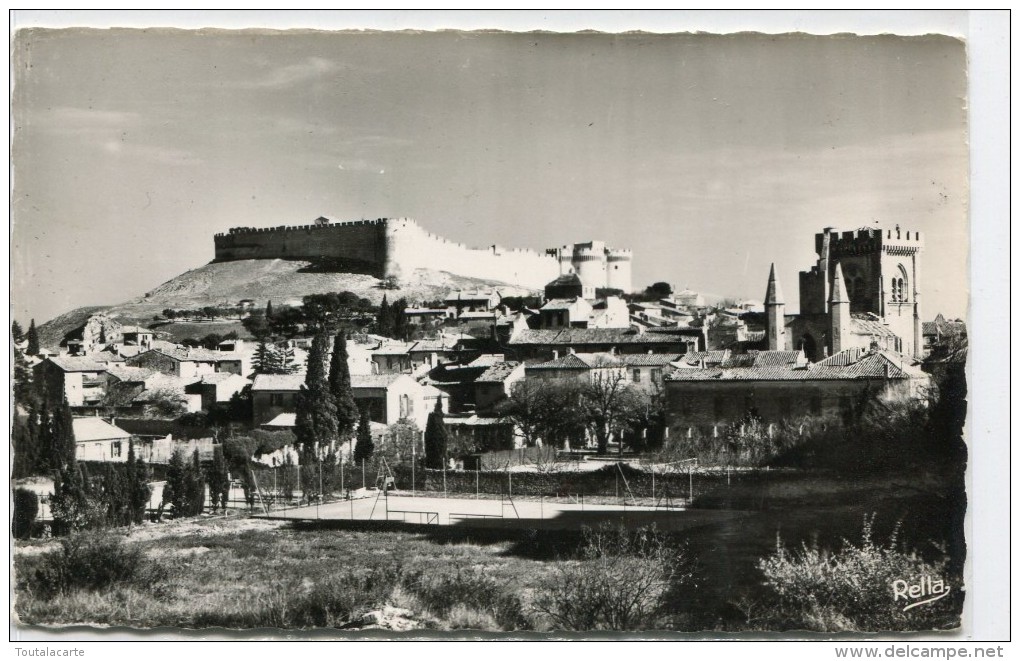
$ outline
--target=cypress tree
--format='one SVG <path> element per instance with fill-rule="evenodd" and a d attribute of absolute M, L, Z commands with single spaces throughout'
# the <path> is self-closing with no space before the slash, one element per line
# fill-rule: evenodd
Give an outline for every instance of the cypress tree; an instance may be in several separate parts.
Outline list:
<path fill-rule="evenodd" d="M 192 456 L 192 460 L 186 469 L 186 489 L 187 499 L 186 508 L 188 515 L 193 516 L 199 515 L 203 512 L 205 499 L 205 483 L 204 472 L 201 466 L 199 452 L 195 449 Z"/>
<path fill-rule="evenodd" d="M 68 403 L 65 399 L 59 409 L 52 414 L 51 431 L 50 437 L 53 467 L 60 469 L 75 461 L 76 451 L 76 445 L 73 428 L 73 417 Z"/>
<path fill-rule="evenodd" d="M 440 469 L 444 467 L 449 436 L 449 431 L 445 424 L 444 415 L 442 409 L 442 397 L 437 399 L 434 410 L 429 415 L 426 427 L 424 440 L 425 448 L 425 464 L 426 468 Z"/>
<path fill-rule="evenodd" d="M 35 318 L 31 319 L 29 328 L 26 336 L 28 341 L 26 349 L 26 354 L 32 356 L 37 355 L 40 351 L 39 339 L 34 320 Z"/>
<path fill-rule="evenodd" d="M 357 436 L 357 442 L 354 451 L 354 462 L 357 464 L 370 459 L 374 453 L 374 443 L 372 439 L 370 423 L 367 407 L 361 412 Z"/>
<path fill-rule="evenodd" d="M 354 431 L 358 418 L 358 409 L 353 396 L 348 360 L 346 333 L 342 329 L 334 338 L 332 358 L 330 364 L 328 381 L 330 390 L 335 400 L 338 438 L 342 440 L 349 439 Z"/>
<path fill-rule="evenodd" d="M 222 445 L 216 445 L 214 448 L 213 461 L 208 476 L 211 503 L 214 514 L 221 504 L 225 513 L 226 510 L 230 484 L 229 473 L 222 449 Z"/>
<path fill-rule="evenodd" d="M 13 320 L 11 326 L 11 332 L 14 342 L 19 343 L 25 340 L 25 336 L 24 331 L 17 320 Z"/>
<path fill-rule="evenodd" d="M 173 509 L 174 517 L 184 517 L 187 494 L 187 483 L 185 471 L 185 464 L 183 456 L 179 449 L 175 449 L 171 456 L 167 466 L 166 480 L 163 491 L 162 504 L 169 504 Z"/>
<path fill-rule="evenodd" d="M 393 329 L 393 322 L 390 308 L 386 294 L 384 294 L 377 317 L 377 334 L 391 338 Z"/>
<path fill-rule="evenodd" d="M 45 472 L 55 470 L 59 470 L 56 459 L 56 455 L 53 442 L 52 425 L 52 421 L 49 409 L 49 404 L 48 400 L 44 398 L 41 403 L 39 414 L 39 418 L 37 436 L 38 441 L 37 464 L 39 470 Z"/>
<path fill-rule="evenodd" d="M 268 299 L 265 311 L 265 317 L 267 321 L 271 319 L 273 315 L 273 310 L 272 301 Z"/>
<path fill-rule="evenodd" d="M 319 447 L 331 445 L 337 438 L 337 417 L 336 404 L 327 381 L 325 367 L 325 358 L 329 343 L 325 332 L 320 332 L 315 336 L 308 358 L 306 379 L 297 395 L 295 405 L 296 412 L 295 431 L 297 445 L 301 451 L 301 459 L 304 464 L 306 451 L 314 451 Z"/>
<path fill-rule="evenodd" d="M 393 304 L 391 308 L 392 324 L 393 332 L 392 337 L 406 342 L 409 329 L 407 323 L 405 312 L 407 305 L 406 299 L 402 298 Z"/>

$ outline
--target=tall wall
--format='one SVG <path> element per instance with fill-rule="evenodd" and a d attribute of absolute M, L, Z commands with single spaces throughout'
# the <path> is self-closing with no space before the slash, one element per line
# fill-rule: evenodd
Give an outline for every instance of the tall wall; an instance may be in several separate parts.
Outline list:
<path fill-rule="evenodd" d="M 407 276 L 416 268 L 445 271 L 458 275 L 498 281 L 531 288 L 540 288 L 560 274 L 557 259 L 534 251 L 491 246 L 483 249 L 471 248 L 425 231 L 412 219 L 399 218 L 274 228 L 234 228 L 215 237 L 216 259 L 223 261 L 246 259 L 286 259 L 331 260 L 343 264 L 360 267 L 378 276 Z"/>
<path fill-rule="evenodd" d="M 385 275 L 382 268 L 386 258 L 385 230 L 387 221 L 381 219 L 351 222 L 268 228 L 233 228 L 227 233 L 214 236 L 216 259 L 222 261 L 249 259 L 301 259 L 318 260 L 323 259 L 344 261 L 363 266 L 380 275 Z"/>

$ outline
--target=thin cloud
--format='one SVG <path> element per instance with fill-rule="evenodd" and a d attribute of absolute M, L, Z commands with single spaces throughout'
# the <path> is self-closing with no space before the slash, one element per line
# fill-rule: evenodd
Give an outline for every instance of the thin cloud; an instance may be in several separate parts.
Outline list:
<path fill-rule="evenodd" d="M 330 75 L 350 67 L 329 59 L 313 56 L 296 63 L 272 68 L 262 77 L 256 80 L 235 82 L 235 87 L 250 89 L 277 89 L 289 87 Z"/>

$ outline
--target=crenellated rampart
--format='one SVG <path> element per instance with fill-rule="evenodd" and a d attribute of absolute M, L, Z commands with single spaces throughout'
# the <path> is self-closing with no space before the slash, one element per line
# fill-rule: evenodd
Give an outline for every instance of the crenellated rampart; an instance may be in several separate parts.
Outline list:
<path fill-rule="evenodd" d="M 540 288 L 559 275 L 559 264 L 555 257 L 524 249 L 508 249 L 497 246 L 472 248 L 425 231 L 415 220 L 407 218 L 382 219 L 335 223 L 322 218 L 312 225 L 266 228 L 237 227 L 214 236 L 216 261 L 251 259 L 289 259 L 327 262 L 368 272 L 380 277 L 405 276 L 417 268 L 445 271 L 458 275 L 498 281 L 531 288 Z"/>

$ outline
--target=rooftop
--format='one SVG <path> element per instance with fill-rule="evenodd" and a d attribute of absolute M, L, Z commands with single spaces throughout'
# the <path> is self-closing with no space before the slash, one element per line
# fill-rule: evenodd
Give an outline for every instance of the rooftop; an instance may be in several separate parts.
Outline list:
<path fill-rule="evenodd" d="M 908 357 L 889 351 L 867 351 L 859 349 L 851 349 L 836 354 L 816 364 L 793 362 L 778 364 L 773 360 L 766 360 L 760 365 L 743 357 L 751 354 L 732 356 L 724 366 L 700 368 L 678 368 L 665 377 L 669 381 L 799 381 L 822 380 L 887 379 L 927 378 L 926 374 Z M 794 352 L 758 352 L 780 354 Z"/>
<path fill-rule="evenodd" d="M 560 345 L 591 344 L 614 345 L 623 344 L 656 345 L 675 344 L 681 341 L 674 335 L 665 333 L 649 332 L 642 333 L 630 328 L 617 329 L 609 328 L 588 329 L 574 328 L 562 329 L 524 329 L 513 335 L 508 343 L 513 346 L 534 345 Z"/>
<path fill-rule="evenodd" d="M 553 360 L 527 366 L 527 369 L 554 370 L 570 369 L 587 370 L 601 368 L 621 367 L 623 363 L 617 356 L 604 352 L 597 353 L 570 353 Z"/>
<path fill-rule="evenodd" d="M 57 356 L 52 356 L 47 360 L 66 372 L 102 372 L 107 371 L 108 367 L 87 357 L 61 355 Z"/>
<path fill-rule="evenodd" d="M 301 374 L 259 374 L 255 376 L 252 387 L 252 392 L 261 391 L 298 391 L 305 382 L 305 375 Z"/>
<path fill-rule="evenodd" d="M 76 442 L 82 442 L 129 439 L 132 435 L 98 417 L 81 417 L 72 419 L 72 426 Z"/>
<path fill-rule="evenodd" d="M 522 363 L 515 361 L 508 361 L 495 364 L 487 368 L 475 381 L 479 383 L 503 383 Z"/>

